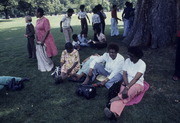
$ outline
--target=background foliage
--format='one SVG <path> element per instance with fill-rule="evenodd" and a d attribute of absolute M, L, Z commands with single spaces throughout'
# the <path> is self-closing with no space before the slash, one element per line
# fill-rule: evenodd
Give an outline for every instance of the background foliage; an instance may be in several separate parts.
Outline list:
<path fill-rule="evenodd" d="M 111 7 L 112 4 L 115 4 L 119 6 L 119 9 L 121 9 L 124 7 L 124 3 L 127 1 L 134 2 L 134 3 L 138 0 L 1 0 L 0 3 L 0 13 L 1 17 L 3 15 L 9 17 L 7 16 L 14 17 L 21 17 L 27 15 L 34 15 L 35 9 L 38 7 L 43 7 L 46 13 L 47 14 L 51 15 L 56 14 L 54 15 L 64 13 L 68 8 L 72 8 L 75 9 L 75 12 L 79 11 L 79 7 L 82 3 L 83 4 L 86 6 L 86 10 L 87 12 L 91 12 L 93 7 L 98 4 L 102 4 L 104 8 L 105 11 L 109 11 Z"/>

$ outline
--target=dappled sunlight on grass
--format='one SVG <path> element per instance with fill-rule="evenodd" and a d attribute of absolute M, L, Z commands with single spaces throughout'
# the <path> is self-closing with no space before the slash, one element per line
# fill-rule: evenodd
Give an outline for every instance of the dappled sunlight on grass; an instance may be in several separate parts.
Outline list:
<path fill-rule="evenodd" d="M 4 111 L 1 110 L 0 113 L 0 117 L 6 116 L 17 111 L 19 109 L 7 109 Z"/>

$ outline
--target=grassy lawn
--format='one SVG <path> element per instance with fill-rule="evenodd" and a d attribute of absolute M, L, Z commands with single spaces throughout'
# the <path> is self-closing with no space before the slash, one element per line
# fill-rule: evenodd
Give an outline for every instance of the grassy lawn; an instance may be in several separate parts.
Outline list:
<path fill-rule="evenodd" d="M 17 18 L 19 19 L 4 20 L 0 20 L 0 75 L 4 75 L 25 77 L 29 77 L 31 80 L 25 83 L 25 88 L 21 91 L 11 92 L 4 89 L 0 91 L 0 123 L 25 122 L 25 123 L 38 122 L 49 122 L 72 123 L 107 123 L 109 122 L 103 113 L 106 102 L 108 89 L 104 88 L 97 88 L 97 95 L 94 99 L 88 100 L 75 96 L 75 90 L 78 84 L 79 83 L 65 82 L 59 85 L 54 85 L 52 77 L 50 76 L 51 72 L 47 72 L 43 73 L 37 70 L 37 61 L 28 59 L 27 56 L 28 56 L 26 46 L 27 41 L 24 37 L 25 29 L 25 25 L 24 18 Z M 142 123 L 146 122 L 161 123 L 167 123 L 180 122 L 180 105 L 179 101 L 180 97 L 179 82 L 175 82 L 170 79 L 174 71 L 175 46 L 168 46 L 170 47 L 154 50 L 148 49 L 144 49 L 144 55 L 143 59 L 147 65 L 147 69 L 145 75 L 145 80 L 150 84 L 150 88 L 147 92 L 142 100 L 139 104 L 127 107 L 123 110 L 122 117 L 117 121 L 127 123 Z M 59 30 L 59 22 L 62 17 L 60 16 L 48 16 L 51 24 L 51 33 L 53 34 L 59 53 L 53 60 L 58 66 L 61 53 L 64 48 L 65 41 L 63 35 Z M 106 19 L 106 33 L 108 42 L 115 42 L 119 44 L 120 48 L 120 53 L 126 58 L 127 47 L 121 42 L 120 37 L 110 37 L 110 15 L 108 12 L 108 19 Z M 89 48 L 84 48 L 80 53 L 81 61 L 92 54 L 97 53 L 102 54 L 107 50 L 96 50 Z M 75 14 L 72 19 L 72 25 L 74 29 L 74 33 L 80 33 L 80 23 Z M 93 33 L 91 25 L 89 25 L 89 38 L 92 38 Z M 119 24 L 120 33 L 122 34 L 122 21 Z M 35 25 L 36 18 L 33 18 L 33 24 Z"/>

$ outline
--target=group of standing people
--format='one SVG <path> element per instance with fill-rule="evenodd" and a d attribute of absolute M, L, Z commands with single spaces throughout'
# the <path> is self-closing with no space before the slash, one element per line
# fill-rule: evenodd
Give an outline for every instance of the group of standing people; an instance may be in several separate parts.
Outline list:
<path fill-rule="evenodd" d="M 134 18 L 134 13 L 135 9 L 133 7 L 133 3 L 127 2 L 125 3 L 125 7 L 122 14 L 123 24 L 124 22 L 124 28 L 123 37 L 126 37 L 128 34 L 133 24 Z M 113 5 L 112 7 L 111 16 L 111 36 L 117 36 L 119 35 L 118 22 L 118 21 L 122 21 L 120 20 L 122 19 L 118 18 L 117 13 L 117 5 Z"/>
<path fill-rule="evenodd" d="M 58 53 L 58 51 L 54 41 L 54 39 L 51 33 L 50 32 L 50 25 L 49 20 L 45 17 L 44 16 L 44 11 L 42 8 L 38 8 L 36 12 L 36 17 L 39 18 L 36 22 L 36 26 L 35 29 L 31 22 L 32 20 L 30 16 L 27 16 L 25 19 L 27 24 L 26 28 L 26 32 L 25 37 L 27 37 L 28 41 L 28 48 L 29 58 L 37 58 L 38 64 L 38 70 L 39 70 L 43 72 L 47 71 L 51 71 L 54 66 L 52 59 L 52 57 L 57 55 Z M 36 37 L 36 44 L 35 46 L 34 41 L 34 40 Z M 36 46 L 36 48 L 34 47 Z"/>

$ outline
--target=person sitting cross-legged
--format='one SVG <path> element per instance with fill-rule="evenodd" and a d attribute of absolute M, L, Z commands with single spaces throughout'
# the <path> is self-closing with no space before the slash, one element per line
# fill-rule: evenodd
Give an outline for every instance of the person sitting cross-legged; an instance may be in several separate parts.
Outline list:
<path fill-rule="evenodd" d="M 125 60 L 125 62 L 123 68 L 123 81 L 124 81 L 121 86 L 118 95 L 110 100 L 110 108 L 108 107 L 105 108 L 104 111 L 105 114 L 108 118 L 116 120 L 117 117 L 121 117 L 120 116 L 125 106 L 137 96 L 144 90 L 144 74 L 146 69 L 146 65 L 145 62 L 140 58 L 143 56 L 143 52 L 137 47 L 130 47 L 129 46 L 128 51 L 129 58 Z"/>
<path fill-rule="evenodd" d="M 82 84 L 89 84 L 90 81 L 94 81 L 97 75 L 102 75 L 106 77 L 103 81 L 102 81 L 97 85 L 104 86 L 109 89 L 113 84 L 122 80 L 122 76 L 121 74 L 124 61 L 124 60 L 123 56 L 118 53 L 119 49 L 119 46 L 116 44 L 109 44 L 108 49 L 108 53 L 104 53 L 103 55 L 98 58 L 93 60 L 90 64 L 90 69 L 88 75 L 85 80 Z M 99 64 L 103 62 L 105 63 L 105 66 L 104 66 L 101 64 Z"/>
<path fill-rule="evenodd" d="M 61 81 L 62 81 L 69 77 L 75 73 L 80 69 L 80 60 L 78 51 L 74 49 L 72 43 L 69 42 L 65 44 L 65 49 L 62 53 L 61 58 L 61 73 L 60 77 Z"/>

